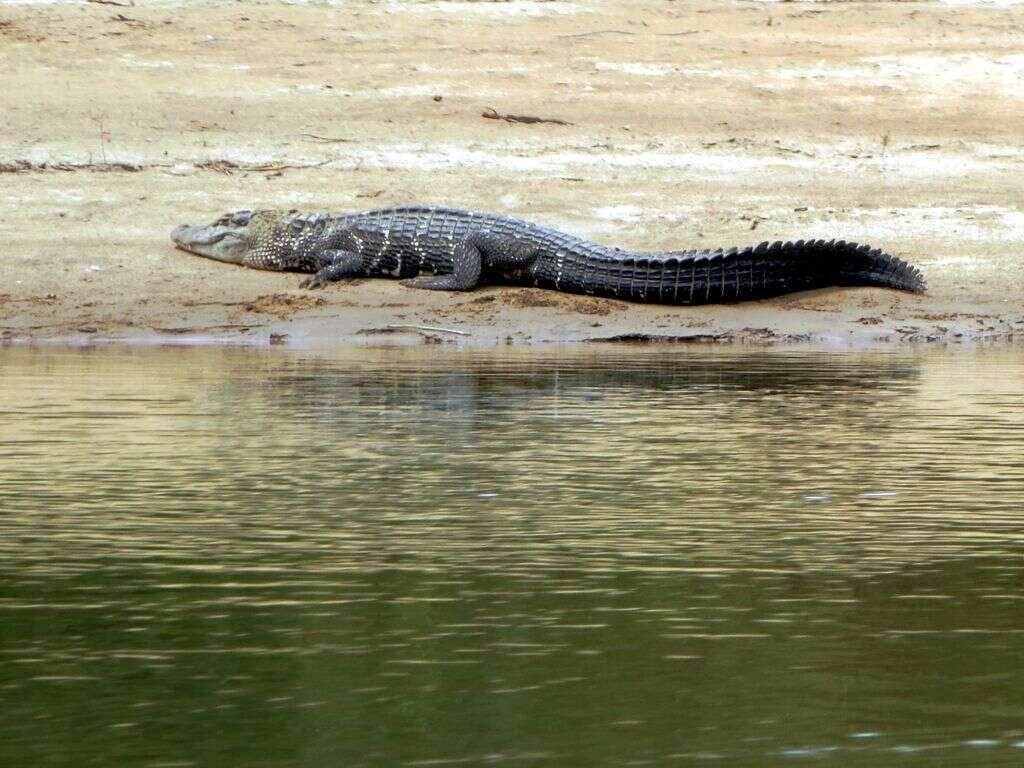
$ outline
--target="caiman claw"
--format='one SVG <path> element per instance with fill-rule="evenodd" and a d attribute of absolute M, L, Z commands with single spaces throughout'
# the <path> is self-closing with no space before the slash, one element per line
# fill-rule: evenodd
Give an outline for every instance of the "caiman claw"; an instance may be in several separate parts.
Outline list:
<path fill-rule="evenodd" d="M 321 288 L 329 283 L 319 272 L 303 280 L 299 283 L 299 287 L 303 289 L 313 290 Z"/>

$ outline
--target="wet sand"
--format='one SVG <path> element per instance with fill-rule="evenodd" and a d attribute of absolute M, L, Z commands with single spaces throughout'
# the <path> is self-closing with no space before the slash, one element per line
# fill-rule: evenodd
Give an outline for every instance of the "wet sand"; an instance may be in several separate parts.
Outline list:
<path fill-rule="evenodd" d="M 1024 335 L 1024 51 L 1024 5 L 941 3 L 585 3 L 514 0 L 507 2 L 274 3 L 0 4 L 0 202 L 0 341 L 228 341 L 312 345 L 444 342 L 479 344 L 648 339 L 858 344 L 1001 341 Z M 338 211 L 421 202 L 499 211 L 624 247 L 657 249 L 742 245 L 763 240 L 834 237 L 871 243 L 921 267 L 930 284 L 925 297 L 875 289 L 827 289 L 758 302 L 697 308 L 650 306 L 522 288 L 486 288 L 470 294 L 427 293 L 384 280 L 356 280 L 313 293 L 298 289 L 299 275 L 244 270 L 175 251 L 166 236 L 174 224 L 207 222 L 226 209 L 274 207 Z M 487 110 L 563 120 L 570 124 L 508 122 L 483 117 Z"/>

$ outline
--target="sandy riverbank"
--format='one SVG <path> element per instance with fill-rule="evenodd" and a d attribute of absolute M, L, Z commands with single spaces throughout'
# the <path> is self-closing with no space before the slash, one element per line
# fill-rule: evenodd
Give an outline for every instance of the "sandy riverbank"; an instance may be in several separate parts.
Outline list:
<path fill-rule="evenodd" d="M 762 341 L 811 340 L 856 344 L 903 340 L 976 341 L 1024 337 L 1024 51 L 1024 4 L 711 2 L 634 4 L 515 1 L 499 2 L 264 3 L 0 4 L 0 204 L 0 340 L 165 340 L 209 338 L 299 344 L 417 342 L 438 339 L 481 344 L 656 337 Z M 768 239 L 834 237 L 871 242 L 923 268 L 932 290 L 924 297 L 871 289 L 826 290 L 739 305 L 686 308 L 654 307 L 525 289 L 489 288 L 467 296 L 418 292 L 388 281 L 355 281 L 315 293 L 300 291 L 296 275 L 255 272 L 199 259 L 173 249 L 166 235 L 175 223 L 207 221 L 224 210 L 262 206 L 337 211 L 429 201 L 504 212 L 626 247 L 671 248 L 737 245 Z M 482 117 L 485 109 L 562 119 L 570 125 L 509 123 Z M 391 326 L 432 326 L 461 332 L 423 332 Z"/>

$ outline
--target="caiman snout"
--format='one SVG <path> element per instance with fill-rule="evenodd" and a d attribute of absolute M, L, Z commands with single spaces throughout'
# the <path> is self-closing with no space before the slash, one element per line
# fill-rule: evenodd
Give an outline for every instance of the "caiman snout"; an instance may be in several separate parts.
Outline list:
<path fill-rule="evenodd" d="M 230 263 L 241 263 L 247 250 L 247 242 L 237 226 L 224 226 L 216 224 L 209 226 L 180 225 L 171 231 L 170 238 L 178 248 L 209 258 Z"/>
<path fill-rule="evenodd" d="M 177 245 L 181 246 L 193 240 L 192 233 L 198 228 L 188 225 L 180 225 L 172 230 L 170 234 L 172 241 Z"/>
<path fill-rule="evenodd" d="M 227 231 L 225 227 L 182 225 L 172 229 L 170 236 L 177 246 L 188 248 L 195 245 L 209 245 L 219 240 Z"/>

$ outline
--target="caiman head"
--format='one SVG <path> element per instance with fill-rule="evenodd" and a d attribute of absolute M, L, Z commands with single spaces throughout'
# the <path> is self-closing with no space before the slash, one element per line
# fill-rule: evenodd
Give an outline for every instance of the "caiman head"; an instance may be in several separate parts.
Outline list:
<path fill-rule="evenodd" d="M 292 216 L 288 213 L 274 210 L 252 211 L 244 210 L 226 214 L 207 226 L 181 225 L 172 230 L 170 236 L 176 247 L 198 255 L 224 262 L 265 269 L 285 269 L 291 266 L 288 262 L 293 249 L 296 234 L 289 225 Z"/>

